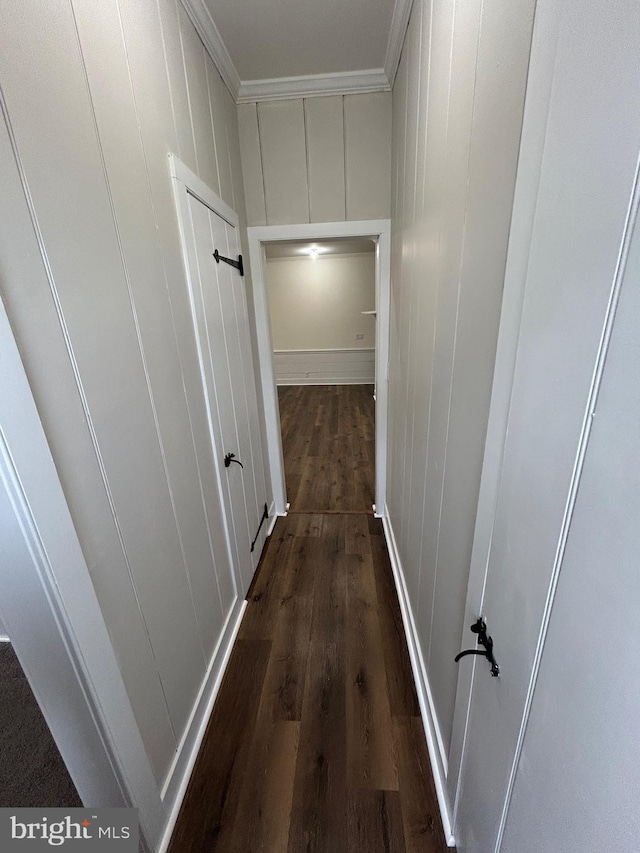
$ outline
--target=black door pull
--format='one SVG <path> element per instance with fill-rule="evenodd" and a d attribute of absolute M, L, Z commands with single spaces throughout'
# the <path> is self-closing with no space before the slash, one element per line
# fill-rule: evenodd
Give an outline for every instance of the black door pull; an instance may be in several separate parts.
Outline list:
<path fill-rule="evenodd" d="M 221 261 L 239 270 L 240 275 L 244 277 L 244 271 L 242 255 L 239 255 L 237 261 L 227 257 L 220 255 L 218 249 L 216 249 L 213 254 L 215 260 L 218 265 Z"/>
<path fill-rule="evenodd" d="M 244 468 L 243 464 L 239 460 L 235 458 L 235 454 L 231 453 L 227 453 L 224 458 L 224 462 L 225 468 L 229 468 L 232 462 L 234 462 Z"/>
<path fill-rule="evenodd" d="M 500 672 L 500 668 L 493 654 L 493 639 L 487 635 L 487 627 L 483 618 L 480 616 L 474 624 L 470 626 L 470 630 L 474 633 L 478 634 L 478 644 L 484 647 L 484 650 L 474 649 L 470 649 L 460 652 L 455 658 L 456 663 L 464 657 L 471 655 L 477 655 L 486 657 L 491 664 L 491 675 L 496 678 Z"/>

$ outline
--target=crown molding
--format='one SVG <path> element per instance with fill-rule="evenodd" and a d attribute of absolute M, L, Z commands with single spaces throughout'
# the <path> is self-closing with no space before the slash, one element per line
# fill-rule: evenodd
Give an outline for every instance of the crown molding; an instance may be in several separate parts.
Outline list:
<path fill-rule="evenodd" d="M 385 61 L 384 69 L 391 88 L 394 83 L 400 61 L 402 49 L 414 0 L 396 0 L 393 13 Z"/>
<path fill-rule="evenodd" d="M 230 56 L 214 21 L 203 0 L 180 0 L 197 31 L 233 98 L 237 101 L 238 95 L 241 85 L 240 77 Z"/>
<path fill-rule="evenodd" d="M 361 71 L 331 73 L 327 74 L 242 81 L 237 99 L 238 103 L 329 95 L 363 93 L 381 91 L 391 91 L 389 81 L 384 69 L 370 69 Z"/>

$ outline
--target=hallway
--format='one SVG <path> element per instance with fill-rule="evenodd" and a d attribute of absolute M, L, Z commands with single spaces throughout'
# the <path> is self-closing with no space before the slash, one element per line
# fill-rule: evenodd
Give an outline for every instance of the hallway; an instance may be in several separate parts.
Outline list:
<path fill-rule="evenodd" d="M 332 492 L 321 472 L 327 471 L 327 457 L 305 450 L 335 447 L 348 434 L 348 447 L 369 449 L 373 418 L 362 413 L 370 398 L 370 386 L 282 388 L 286 472 L 306 470 L 307 490 L 297 489 L 298 511 L 279 519 L 266 549 L 173 836 L 170 853 L 224 853 L 325 851 L 329 853 L 445 853 L 444 839 L 394 583 L 381 521 L 351 508 L 367 494 L 365 487 L 350 493 L 346 503 L 351 512 L 337 513 L 345 488 Z M 362 454 L 343 455 L 343 482 L 348 486 L 351 461 L 372 493 L 373 463 L 364 464 Z M 320 477 L 318 495 L 330 512 L 314 513 L 299 510 L 310 503 L 314 477 Z M 334 494 L 338 505 L 327 501 Z"/>

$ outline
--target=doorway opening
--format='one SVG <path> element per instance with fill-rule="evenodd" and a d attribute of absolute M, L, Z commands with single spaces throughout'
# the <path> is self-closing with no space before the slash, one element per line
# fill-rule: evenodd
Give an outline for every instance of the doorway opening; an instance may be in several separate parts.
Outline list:
<path fill-rule="evenodd" d="M 294 381 L 315 379 L 312 384 L 334 386 L 336 375 L 344 380 L 357 378 L 353 371 L 358 371 L 363 379 L 368 368 L 372 387 L 365 391 L 373 401 L 374 475 L 373 502 L 358 511 L 373 511 L 378 518 L 384 515 L 386 496 L 387 395 L 389 343 L 390 220 L 254 227 L 247 229 L 252 272 L 257 341 L 269 453 L 269 463 L 276 513 L 286 516 L 290 501 L 286 483 L 279 396 L 284 401 L 293 394 L 284 390 Z M 342 328 L 343 335 L 353 335 L 354 343 L 371 342 L 374 347 L 317 347 L 313 350 L 310 343 L 306 344 L 302 363 L 295 347 L 279 347 L 277 342 L 296 340 L 285 336 L 295 333 L 295 324 L 287 318 L 283 328 L 278 320 L 273 325 L 269 293 L 269 264 L 296 244 L 300 256 L 304 244 L 307 264 L 312 264 L 311 248 L 316 248 L 316 264 L 322 249 L 340 240 L 354 241 L 365 237 L 373 247 L 374 304 L 358 309 L 372 314 L 358 313 L 358 328 Z M 343 396 L 343 411 L 356 404 L 347 402 L 350 395 L 346 387 L 337 392 L 333 386 L 334 396 Z M 329 368 L 323 349 L 343 350 Z M 306 480 L 313 479 L 313 462 L 306 460 Z M 298 496 L 298 504 L 302 509 L 309 500 L 304 497 L 304 488 Z M 319 331 L 320 315 L 316 309 L 314 335 Z M 276 300 L 282 302 L 287 290 L 286 282 Z M 367 322 L 373 326 L 368 337 L 364 327 Z M 345 243 L 334 252 L 345 255 Z M 332 377 L 332 382 L 320 383 L 319 379 Z M 290 316 L 292 307 L 290 297 L 288 307 Z M 348 500 L 341 510 L 349 509 Z M 326 299 L 319 304 L 326 308 Z M 330 472 L 324 472 L 334 482 Z M 323 323 L 329 317 L 325 312 Z"/>
<path fill-rule="evenodd" d="M 370 237 L 309 241 L 285 241 L 265 244 L 266 274 L 273 345 L 273 358 L 278 396 L 287 496 L 291 512 L 371 512 L 374 503 L 375 439 L 375 243 Z"/>

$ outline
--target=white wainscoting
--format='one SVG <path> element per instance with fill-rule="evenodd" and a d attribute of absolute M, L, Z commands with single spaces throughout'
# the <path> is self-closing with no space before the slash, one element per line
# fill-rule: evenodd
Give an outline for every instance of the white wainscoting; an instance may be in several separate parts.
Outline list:
<path fill-rule="evenodd" d="M 287 350 L 274 350 L 274 366 L 277 385 L 351 384 L 375 384 L 375 348 L 362 349 Z"/>

